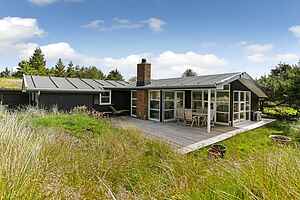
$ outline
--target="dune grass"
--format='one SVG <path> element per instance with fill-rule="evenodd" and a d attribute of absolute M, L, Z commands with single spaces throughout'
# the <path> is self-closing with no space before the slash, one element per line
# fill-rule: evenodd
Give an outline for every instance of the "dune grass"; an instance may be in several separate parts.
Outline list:
<path fill-rule="evenodd" d="M 14 89 L 21 90 L 22 88 L 22 79 L 8 78 L 0 78 L 0 88 L 3 89 Z"/>
<path fill-rule="evenodd" d="M 84 114 L 46 114 L 29 116 L 19 113 L 19 118 L 11 128 L 8 120 L 3 119 L 12 119 L 17 115 L 4 114 L 0 123 L 5 123 L 10 132 L 19 132 L 24 134 L 29 130 L 31 137 L 26 140 L 30 145 L 20 145 L 23 149 L 28 149 L 26 155 L 31 155 L 31 151 L 35 153 L 26 168 L 25 179 L 21 178 L 21 185 L 17 187 L 14 183 L 16 179 L 6 179 L 3 172 L 4 166 L 0 164 L 0 185 L 9 185 L 10 190 L 5 190 L 0 186 L 0 196 L 5 198 L 12 194 L 23 199 L 142 199 L 259 199 L 297 199 L 300 195 L 300 155 L 297 138 L 299 137 L 300 123 L 289 123 L 277 122 L 261 128 L 241 134 L 224 142 L 228 149 L 225 159 L 219 160 L 208 160 L 206 149 L 187 155 L 179 155 L 166 145 L 158 141 L 146 139 L 137 130 L 129 129 L 121 129 L 112 127 L 109 121 L 97 120 Z M 268 135 L 275 133 L 291 136 L 297 142 L 287 147 L 277 146 L 270 142 Z M 5 141 L 1 146 L 4 153 L 10 151 Z M 2 156 L 7 160 L 15 160 L 9 153 Z M 23 124 L 20 129 L 14 129 L 19 123 Z M 15 144 L 23 143 L 18 140 L 15 140 Z M 24 163 L 24 159 L 20 159 L 20 164 Z M 17 172 L 14 176 L 19 177 Z M 7 130 L 0 133 L 5 134 Z"/>

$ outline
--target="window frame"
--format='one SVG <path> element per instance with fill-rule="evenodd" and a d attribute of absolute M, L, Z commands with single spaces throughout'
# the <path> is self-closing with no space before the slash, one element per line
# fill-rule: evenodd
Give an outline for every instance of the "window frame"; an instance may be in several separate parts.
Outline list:
<path fill-rule="evenodd" d="M 134 101 L 132 100 L 135 100 L 137 104 L 137 92 L 136 90 L 132 90 L 131 93 L 131 110 L 130 110 L 132 118 L 133 117 L 137 117 L 137 113 L 135 115 L 134 115 L 132 111 L 133 109 L 134 108 L 135 108 L 136 112 L 137 112 L 136 108 L 136 104 L 135 106 L 133 106 L 132 102 Z M 133 92 L 135 92 L 136 94 L 135 98 L 133 98 Z"/>
<path fill-rule="evenodd" d="M 154 121 L 160 121 L 161 119 L 161 104 L 160 106 L 161 102 L 161 91 L 159 90 L 149 90 L 148 93 L 148 119 Z M 158 119 L 149 117 L 151 116 L 151 110 L 156 111 L 160 112 L 159 113 L 159 117 Z M 159 99 L 152 99 L 151 96 L 151 92 L 159 92 Z M 151 101 L 157 101 L 159 104 L 158 103 L 159 107 L 158 109 L 152 108 L 151 107 Z"/>
<path fill-rule="evenodd" d="M 101 91 L 99 94 L 99 105 L 111 105 L 111 90 L 103 90 L 105 91 Z M 105 96 L 105 97 L 109 97 L 109 102 L 107 102 L 103 103 L 102 100 L 102 93 L 106 93 L 104 92 L 109 92 L 109 96 Z"/>

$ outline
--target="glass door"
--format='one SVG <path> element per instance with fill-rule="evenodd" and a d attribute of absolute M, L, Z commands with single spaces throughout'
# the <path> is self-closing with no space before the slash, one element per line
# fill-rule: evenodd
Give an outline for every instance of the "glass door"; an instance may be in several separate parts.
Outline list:
<path fill-rule="evenodd" d="M 149 93 L 149 119 L 152 120 L 156 121 L 160 121 L 160 91 L 158 90 L 150 90 Z"/>
<path fill-rule="evenodd" d="M 184 117 L 185 100 L 185 92 L 183 91 L 177 91 L 175 92 L 176 96 L 176 118 L 179 119 L 183 119 Z"/>
<path fill-rule="evenodd" d="M 250 116 L 251 112 L 250 113 L 251 105 L 251 92 L 245 91 L 234 91 L 233 96 L 234 94 L 233 105 L 233 112 L 234 122 L 241 122 L 246 120 L 250 120 Z"/>
<path fill-rule="evenodd" d="M 163 94 L 163 101 L 164 99 L 163 108 L 163 116 L 164 121 L 168 121 L 175 120 L 175 92 L 173 91 L 164 91 Z"/>

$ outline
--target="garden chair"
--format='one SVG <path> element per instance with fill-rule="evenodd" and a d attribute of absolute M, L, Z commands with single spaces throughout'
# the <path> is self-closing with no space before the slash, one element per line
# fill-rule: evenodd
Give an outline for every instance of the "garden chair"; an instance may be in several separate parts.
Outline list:
<path fill-rule="evenodd" d="M 195 116 L 193 116 L 193 113 L 191 109 L 186 109 L 184 112 L 184 121 L 186 125 L 190 125 L 192 127 L 195 125 L 193 124 L 198 124 L 197 119 L 199 119 Z"/>
<path fill-rule="evenodd" d="M 177 124 L 179 122 L 183 122 L 184 120 L 184 109 L 176 109 L 176 116 Z"/>

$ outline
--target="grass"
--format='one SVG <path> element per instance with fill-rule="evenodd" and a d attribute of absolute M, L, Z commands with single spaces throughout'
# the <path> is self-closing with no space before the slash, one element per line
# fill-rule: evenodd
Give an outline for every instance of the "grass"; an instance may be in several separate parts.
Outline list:
<path fill-rule="evenodd" d="M 7 78 L 0 78 L 0 88 L 3 89 L 18 89 L 18 90 L 22 89 L 22 81 L 21 79 Z"/>
<path fill-rule="evenodd" d="M 15 197 L 23 199 L 192 199 L 298 199 L 300 195 L 300 156 L 298 145 L 299 140 L 300 122 L 277 122 L 261 128 L 241 134 L 223 142 L 228 148 L 225 159 L 219 160 L 207 160 L 207 151 L 204 149 L 188 155 L 180 155 L 176 153 L 166 145 L 158 141 L 146 139 L 137 130 L 113 128 L 108 121 L 94 119 L 84 114 L 58 114 L 33 112 L 34 114 L 19 113 L 15 116 L 8 113 L 3 114 L 1 124 L 6 124 L 6 129 L 1 129 L 4 136 L 8 128 L 12 138 L 30 133 L 26 141 L 31 145 L 17 145 L 25 140 L 14 140 L 14 144 L 25 149 L 25 156 L 18 161 L 21 167 L 27 157 L 31 158 L 21 179 L 17 181 L 20 173 L 11 173 L 9 180 L 4 172 L 5 166 L 0 165 L 0 198 Z M 288 135 L 294 139 L 295 143 L 287 147 L 280 147 L 270 142 L 268 136 L 273 133 Z M 2 157 L 9 166 L 13 166 L 14 157 L 7 153 L 3 153 Z M 8 152 L 14 149 L 2 141 L 2 152 Z M 23 184 L 11 184 L 19 181 Z M 12 124 L 9 119 L 16 119 Z M 11 134 L 16 131 L 20 134 Z"/>

